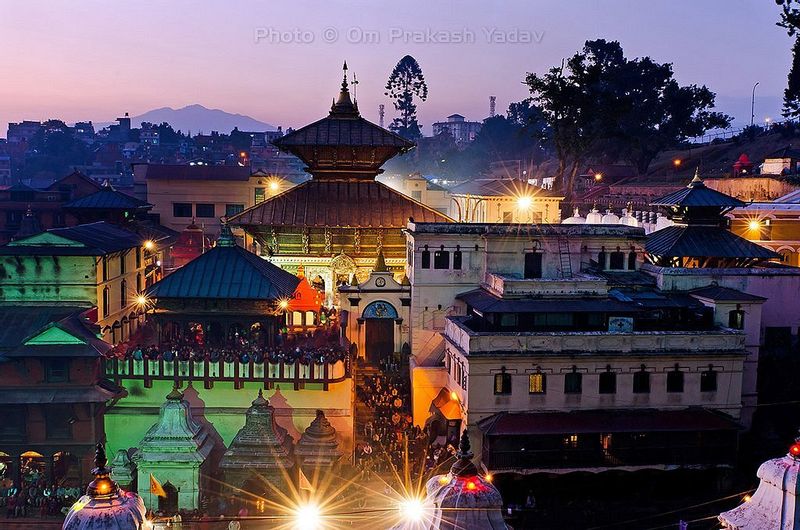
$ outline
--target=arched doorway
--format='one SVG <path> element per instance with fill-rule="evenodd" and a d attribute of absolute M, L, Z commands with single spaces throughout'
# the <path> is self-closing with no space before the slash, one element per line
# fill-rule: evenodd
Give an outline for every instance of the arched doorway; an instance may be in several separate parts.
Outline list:
<path fill-rule="evenodd" d="M 178 512 L 178 489 L 170 482 L 168 481 L 163 484 L 163 488 L 166 495 L 165 497 L 158 497 L 158 511 L 162 512 L 167 515 L 171 515 Z"/>
<path fill-rule="evenodd" d="M 361 317 L 365 322 L 365 356 L 370 363 L 377 364 L 380 360 L 393 356 L 394 352 L 394 335 L 395 321 L 398 317 L 397 309 L 390 303 L 385 301 L 374 301 L 367 305 L 362 312 Z"/>

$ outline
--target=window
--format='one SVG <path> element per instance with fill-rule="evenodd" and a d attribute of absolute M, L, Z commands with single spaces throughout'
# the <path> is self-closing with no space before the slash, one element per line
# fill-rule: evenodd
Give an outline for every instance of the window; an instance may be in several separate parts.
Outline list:
<path fill-rule="evenodd" d="M 729 321 L 728 326 L 729 328 L 741 330 L 744 329 L 744 310 L 733 310 L 729 312 Z"/>
<path fill-rule="evenodd" d="M 434 269 L 449 269 L 450 261 L 450 255 L 449 251 L 442 250 L 434 251 Z"/>
<path fill-rule="evenodd" d="M 630 271 L 636 270 L 636 263 L 637 255 L 635 251 L 631 251 L 628 255 L 628 270 L 632 270 Z"/>
<path fill-rule="evenodd" d="M 599 388 L 598 390 L 600 394 L 616 394 L 616 373 L 611 371 L 610 365 L 608 366 L 605 372 L 600 373 L 599 378 Z"/>
<path fill-rule="evenodd" d="M 564 394 L 578 394 L 582 392 L 582 374 L 578 372 L 576 367 L 573 367 L 572 372 L 565 374 L 564 385 Z"/>
<path fill-rule="evenodd" d="M 48 383 L 54 383 L 67 382 L 69 379 L 69 364 L 67 359 L 50 359 L 44 362 L 45 374 L 45 381 Z"/>
<path fill-rule="evenodd" d="M 102 259 L 102 279 L 103 281 L 107 281 L 109 276 L 108 265 L 108 260 L 106 256 L 105 255 Z"/>
<path fill-rule="evenodd" d="M 136 280 L 136 290 L 137 294 L 142 292 L 142 287 L 143 289 L 142 282 L 142 275 L 141 273 L 137 273 Z"/>
<path fill-rule="evenodd" d="M 53 215 L 53 226 L 56 227 L 64 227 L 66 223 L 66 217 L 64 212 L 55 212 Z"/>
<path fill-rule="evenodd" d="M 643 365 L 639 371 L 634 373 L 633 380 L 633 393 L 650 393 L 650 373 L 646 371 L 646 369 Z"/>
<path fill-rule="evenodd" d="M 511 393 L 511 374 L 503 372 L 494 375 L 494 395 L 503 395 Z"/>
<path fill-rule="evenodd" d="M 211 218 L 215 217 L 215 205 L 206 203 L 198 203 L 195 208 L 196 210 L 196 216 L 199 218 Z"/>
<path fill-rule="evenodd" d="M 26 427 L 25 420 L 27 417 L 25 405 L 20 406 L 18 405 L 13 408 L 16 410 L 10 410 L 0 411 L 0 437 L 16 437 L 23 436 L 26 431 Z"/>
<path fill-rule="evenodd" d="M 461 270 L 462 266 L 462 251 L 460 250 L 456 250 L 453 254 L 453 269 L 456 270 Z"/>
<path fill-rule="evenodd" d="M 136 267 L 137 269 L 141 268 L 142 264 L 142 249 L 141 247 L 137 247 L 135 251 L 135 257 Z"/>
<path fill-rule="evenodd" d="M 624 253 L 620 252 L 611 252 L 609 260 L 609 269 L 616 270 L 620 270 L 624 269 L 625 257 Z"/>
<path fill-rule="evenodd" d="M 430 251 L 429 251 L 426 246 L 425 250 L 422 251 L 421 256 L 421 268 L 426 269 L 430 269 L 430 264 L 431 258 Z"/>
<path fill-rule="evenodd" d="M 529 374 L 529 394 L 544 394 L 546 391 L 546 375 L 540 372 Z"/>
<path fill-rule="evenodd" d="M 74 420 L 69 406 L 59 405 L 52 405 L 47 408 L 45 413 L 46 431 L 47 438 L 64 439 L 68 439 L 72 437 L 71 424 Z"/>
<path fill-rule="evenodd" d="M 225 208 L 226 212 L 225 215 L 230 217 L 242 212 L 244 209 L 244 204 L 226 204 Z"/>
<path fill-rule="evenodd" d="M 713 392 L 717 391 L 717 372 L 710 366 L 708 370 L 701 373 L 700 384 L 700 388 L 701 392 Z"/>
<path fill-rule="evenodd" d="M 121 281 L 120 294 L 120 307 L 124 309 L 127 305 L 127 284 L 126 280 Z"/>
<path fill-rule="evenodd" d="M 577 434 L 572 434 L 564 437 L 564 447 L 570 449 L 576 449 L 579 444 L 579 439 Z"/>
<path fill-rule="evenodd" d="M 102 301 L 102 313 L 105 318 L 109 315 L 109 291 L 108 287 L 103 288 Z"/>
<path fill-rule="evenodd" d="M 676 366 L 674 370 L 667 373 L 667 393 L 680 393 L 684 391 L 684 373 Z"/>
<path fill-rule="evenodd" d="M 120 256 L 120 274 L 125 274 L 126 270 L 126 254 L 124 251 Z"/>
<path fill-rule="evenodd" d="M 528 252 L 530 253 L 525 253 L 524 264 L 524 278 L 527 279 L 542 278 L 542 263 L 543 253 Z"/>
<path fill-rule="evenodd" d="M 192 207 L 191 203 L 173 203 L 173 216 L 177 218 L 192 218 Z"/>
<path fill-rule="evenodd" d="M 411 192 L 411 196 L 414 200 L 422 202 L 422 191 L 420 190 L 412 190 Z"/>
<path fill-rule="evenodd" d="M 605 269 L 606 265 L 605 263 L 606 259 L 606 253 L 604 249 L 598 253 L 598 265 L 601 269 Z"/>

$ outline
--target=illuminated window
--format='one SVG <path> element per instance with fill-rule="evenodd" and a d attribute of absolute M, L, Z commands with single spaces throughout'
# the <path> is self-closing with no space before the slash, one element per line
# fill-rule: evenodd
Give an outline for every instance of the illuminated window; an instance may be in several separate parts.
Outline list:
<path fill-rule="evenodd" d="M 634 373 L 633 378 L 633 393 L 650 393 L 650 373 L 646 371 L 645 367 L 643 365 L 639 371 Z"/>
<path fill-rule="evenodd" d="M 529 374 L 529 394 L 544 394 L 546 391 L 546 376 L 542 373 L 539 372 L 535 373 Z"/>
<path fill-rule="evenodd" d="M 511 374 L 503 372 L 495 374 L 494 379 L 494 395 L 505 395 L 511 393 Z"/>
<path fill-rule="evenodd" d="M 701 372 L 700 387 L 701 392 L 713 392 L 717 391 L 717 372 L 712 369 L 714 368 L 711 367 L 706 371 Z"/>
<path fill-rule="evenodd" d="M 574 449 L 578 447 L 578 443 L 579 439 L 577 434 L 570 434 L 572 435 L 565 436 L 564 439 L 564 445 L 567 449 L 568 448 Z"/>

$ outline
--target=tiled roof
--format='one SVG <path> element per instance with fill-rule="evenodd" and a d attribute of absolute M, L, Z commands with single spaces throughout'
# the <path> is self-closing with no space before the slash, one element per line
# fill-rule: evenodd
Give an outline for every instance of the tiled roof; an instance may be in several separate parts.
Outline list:
<path fill-rule="evenodd" d="M 139 209 L 146 210 L 151 209 L 153 205 L 109 187 L 104 187 L 96 192 L 69 202 L 64 204 L 63 208 L 68 209 L 94 209 L 117 210 L 132 210 Z"/>
<path fill-rule="evenodd" d="M 278 226 L 392 228 L 405 228 L 409 218 L 422 222 L 453 222 L 450 218 L 424 205 L 413 200 L 381 183 L 371 180 L 312 180 L 299 185 L 254 206 L 231 218 L 229 224 L 241 226 Z"/>
<path fill-rule="evenodd" d="M 248 181 L 250 177 L 250 168 L 242 166 L 200 165 L 190 165 L 148 164 L 145 175 L 147 180 L 209 180 L 232 181 Z"/>
<path fill-rule="evenodd" d="M 715 207 L 730 208 L 746 206 L 747 203 L 713 189 L 707 187 L 699 178 L 695 177 L 695 179 L 686 187 L 668 194 L 652 202 L 650 206 L 672 206 L 695 207 Z"/>
<path fill-rule="evenodd" d="M 256 300 L 274 300 L 291 297 L 299 282 L 299 278 L 250 252 L 238 246 L 222 246 L 218 245 L 159 281 L 147 290 L 148 295 L 158 298 L 194 298 Z"/>
<path fill-rule="evenodd" d="M 650 234 L 645 244 L 645 251 L 649 254 L 656 256 L 671 257 L 706 257 L 729 258 L 752 258 L 771 259 L 779 257 L 777 253 L 738 236 L 721 227 L 689 226 L 674 225 Z"/>

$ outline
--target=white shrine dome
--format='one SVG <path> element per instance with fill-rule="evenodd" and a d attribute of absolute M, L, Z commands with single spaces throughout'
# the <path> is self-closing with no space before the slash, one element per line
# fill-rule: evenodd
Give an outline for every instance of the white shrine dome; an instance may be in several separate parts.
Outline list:
<path fill-rule="evenodd" d="M 579 208 L 575 207 L 573 213 L 573 215 L 563 220 L 561 224 L 586 224 L 586 218 L 580 216 Z"/>

